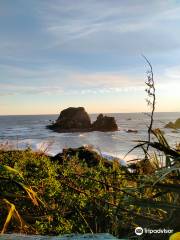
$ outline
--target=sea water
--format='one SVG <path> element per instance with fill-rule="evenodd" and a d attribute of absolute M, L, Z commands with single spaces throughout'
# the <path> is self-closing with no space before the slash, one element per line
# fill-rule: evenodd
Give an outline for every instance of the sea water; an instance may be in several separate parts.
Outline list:
<path fill-rule="evenodd" d="M 31 147 L 35 150 L 39 149 L 43 151 L 45 150 L 48 154 L 54 155 L 59 152 L 64 148 L 75 147 L 79 147 L 83 145 L 90 145 L 95 148 L 100 152 L 104 154 L 120 158 L 122 158 L 138 143 L 135 141 L 143 140 L 147 140 L 148 134 L 148 126 L 150 122 L 150 117 L 143 113 L 114 113 L 106 115 L 115 117 L 118 125 L 119 131 L 113 132 L 100 132 L 96 131 L 92 132 L 76 133 L 57 133 L 45 127 L 57 119 L 58 115 L 40 115 L 8 116 L 0 116 L 0 144 L 6 144 L 14 148 L 23 149 L 21 148 Z M 175 146 L 180 140 L 180 131 L 175 132 L 170 129 L 164 128 L 165 124 L 170 121 L 174 121 L 178 118 L 180 118 L 180 113 L 155 113 L 153 128 L 160 128 L 164 131 L 165 135 L 171 146 Z M 142 157 L 142 153 L 138 148 L 124 159 L 129 160 L 138 157 Z M 92 121 L 96 120 L 97 114 L 90 114 L 91 120 Z M 132 129 L 137 130 L 137 133 L 131 132 L 127 132 L 128 129 Z"/>

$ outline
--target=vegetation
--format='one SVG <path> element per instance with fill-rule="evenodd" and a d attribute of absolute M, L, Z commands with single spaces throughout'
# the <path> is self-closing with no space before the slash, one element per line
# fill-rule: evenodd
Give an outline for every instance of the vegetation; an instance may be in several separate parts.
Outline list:
<path fill-rule="evenodd" d="M 127 218 L 121 211 L 124 207 L 119 203 L 123 202 L 124 196 L 123 191 L 116 192 L 111 186 L 113 185 L 119 187 L 119 185 L 126 187 L 128 182 L 124 177 L 125 171 L 119 167 L 115 162 L 113 168 L 105 168 L 102 161 L 97 167 L 89 168 L 83 160 L 79 161 L 78 156 L 71 159 L 64 159 L 63 165 L 56 162 L 52 162 L 49 157 L 43 154 L 35 153 L 29 149 L 23 151 L 7 151 L 1 150 L 0 155 L 1 163 L 8 165 L 14 169 L 13 175 L 7 183 L 1 181 L 1 196 L 6 196 L 16 207 L 18 213 L 26 223 L 25 230 L 22 225 L 19 225 L 19 230 L 27 232 L 45 234 L 53 234 L 77 232 L 85 233 L 86 232 L 111 232 L 116 236 L 124 229 Z M 17 176 L 21 180 L 22 184 L 26 184 L 31 187 L 34 191 L 38 193 L 38 197 L 42 204 L 38 205 L 32 207 L 32 203 L 25 194 L 20 194 L 20 189 L 14 190 L 14 186 L 11 188 L 9 184 L 13 179 L 14 182 Z M 9 226 L 9 231 L 17 231 L 16 219 L 14 218 Z M 6 216 L 6 210 L 2 206 L 1 214 Z M 124 219 L 124 226 L 118 219 L 119 216 Z M 3 227 L 4 221 L 1 221 L 1 228 Z M 2 172 L 2 176 L 6 173 Z"/>

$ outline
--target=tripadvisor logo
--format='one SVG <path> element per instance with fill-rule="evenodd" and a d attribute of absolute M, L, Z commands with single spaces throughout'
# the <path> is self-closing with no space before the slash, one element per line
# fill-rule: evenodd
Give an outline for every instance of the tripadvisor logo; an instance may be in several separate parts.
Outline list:
<path fill-rule="evenodd" d="M 138 226 L 135 230 L 135 234 L 138 235 L 142 235 L 143 233 L 143 228 L 139 227 Z"/>
<path fill-rule="evenodd" d="M 135 234 L 138 235 L 142 235 L 143 233 L 148 234 L 152 234 L 156 233 L 154 234 L 159 234 L 163 233 L 168 234 L 173 233 L 173 230 L 171 229 L 151 229 L 145 228 L 143 229 L 142 227 L 139 227 L 135 228 Z"/>

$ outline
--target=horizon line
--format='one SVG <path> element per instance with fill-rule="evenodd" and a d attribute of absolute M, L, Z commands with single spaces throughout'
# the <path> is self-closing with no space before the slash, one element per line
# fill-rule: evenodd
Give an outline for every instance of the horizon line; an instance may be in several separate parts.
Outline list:
<path fill-rule="evenodd" d="M 60 113 L 60 112 L 58 113 L 44 113 L 40 114 L 42 113 L 38 114 L 5 114 L 7 115 L 2 114 L 2 116 L 0 113 L 0 117 L 7 116 L 38 116 L 53 115 L 59 115 Z M 142 114 L 151 113 L 151 111 L 141 112 L 143 111 L 138 112 L 134 111 L 135 112 L 91 112 L 87 114 L 102 114 L 100 113 L 105 114 L 127 114 L 138 113 L 136 114 L 140 113 Z M 157 112 L 153 112 L 156 113 L 180 113 L 180 111 L 159 111 Z"/>

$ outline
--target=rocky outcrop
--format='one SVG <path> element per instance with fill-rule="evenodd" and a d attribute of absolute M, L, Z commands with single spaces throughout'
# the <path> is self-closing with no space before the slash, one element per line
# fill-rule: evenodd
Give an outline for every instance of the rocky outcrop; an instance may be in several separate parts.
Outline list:
<path fill-rule="evenodd" d="M 124 130 L 128 133 L 137 133 L 139 131 L 135 129 L 126 129 L 128 130 Z"/>
<path fill-rule="evenodd" d="M 174 122 L 170 122 L 164 126 L 166 127 L 164 128 L 171 128 L 176 129 L 180 129 L 180 118 L 179 118 L 173 123 Z"/>
<path fill-rule="evenodd" d="M 94 123 L 93 121 L 92 128 L 95 131 L 116 131 L 118 130 L 118 126 L 117 125 L 114 117 L 104 116 L 102 115 L 104 114 L 99 114 L 99 116 L 98 116 L 96 121 Z"/>
<path fill-rule="evenodd" d="M 70 160 L 74 157 L 77 158 L 80 163 L 86 163 L 88 167 L 95 167 L 99 165 L 99 164 L 103 164 L 105 168 L 112 168 L 113 166 L 113 161 L 116 161 L 122 167 L 127 167 L 127 164 L 125 160 L 118 158 L 114 157 L 110 155 L 99 153 L 94 149 L 90 148 L 87 146 L 80 146 L 82 147 L 75 148 L 71 148 L 63 149 L 62 152 L 50 157 L 51 160 L 58 163 L 59 164 L 64 164 L 65 161 Z"/>
<path fill-rule="evenodd" d="M 81 107 L 75 108 L 71 107 L 61 111 L 61 112 L 58 118 L 54 124 L 48 126 L 48 128 L 58 132 L 72 132 L 85 131 L 89 131 L 91 127 L 91 123 L 89 115 L 87 113 L 83 107 Z"/>
<path fill-rule="evenodd" d="M 112 162 L 108 161 L 107 159 L 103 158 L 95 151 L 89 149 L 83 146 L 78 148 L 73 148 L 63 149 L 62 153 L 58 153 L 58 154 L 52 157 L 51 156 L 51 160 L 56 161 L 60 164 L 63 164 L 64 160 L 64 159 L 69 160 L 74 157 L 78 158 L 78 160 L 86 163 L 88 167 L 94 167 L 99 165 L 102 160 L 104 165 L 104 166 L 108 168 L 108 167 L 112 167 Z"/>
<path fill-rule="evenodd" d="M 91 124 L 90 118 L 89 116 L 83 107 L 81 107 L 75 108 L 71 107 L 62 111 L 56 122 L 49 125 L 46 127 L 57 132 L 79 132 L 100 131 L 115 131 L 119 130 L 114 117 L 104 116 L 101 114 L 98 116 L 96 121 Z"/>

